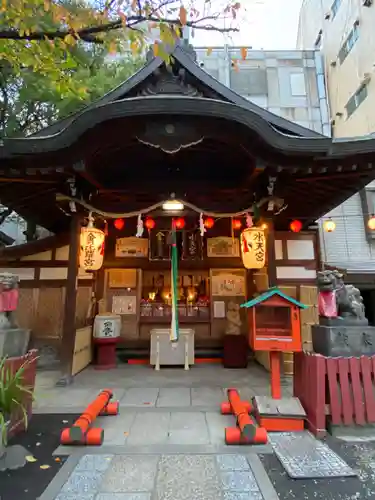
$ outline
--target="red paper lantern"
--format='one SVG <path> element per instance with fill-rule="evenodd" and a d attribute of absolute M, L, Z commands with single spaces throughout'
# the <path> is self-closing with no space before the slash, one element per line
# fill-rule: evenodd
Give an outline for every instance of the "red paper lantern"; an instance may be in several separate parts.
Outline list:
<path fill-rule="evenodd" d="M 119 229 L 119 231 L 123 229 L 125 224 L 124 220 L 120 218 L 119 218 L 114 221 L 114 226 L 118 231 Z"/>
<path fill-rule="evenodd" d="M 156 224 L 154 219 L 150 218 L 147 218 L 145 222 L 145 225 L 148 230 L 150 230 L 154 229 Z"/>
<path fill-rule="evenodd" d="M 241 220 L 237 219 L 233 219 L 232 224 L 232 226 L 234 230 L 239 230 L 240 228 L 241 230 L 242 224 Z"/>
<path fill-rule="evenodd" d="M 297 233 L 301 231 L 302 227 L 302 222 L 299 220 L 293 220 L 290 224 L 290 230 L 293 232 Z"/>
<path fill-rule="evenodd" d="M 179 229 L 183 229 L 185 226 L 185 222 L 184 218 L 180 217 L 181 218 L 176 219 L 175 224 L 176 228 Z"/>
<path fill-rule="evenodd" d="M 214 219 L 210 217 L 209 217 L 204 220 L 204 225 L 207 229 L 211 229 L 214 225 Z"/>

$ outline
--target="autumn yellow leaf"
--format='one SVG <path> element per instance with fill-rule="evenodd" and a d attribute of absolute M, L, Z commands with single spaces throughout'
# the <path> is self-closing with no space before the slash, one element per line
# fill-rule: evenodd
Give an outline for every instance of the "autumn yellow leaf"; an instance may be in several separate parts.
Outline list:
<path fill-rule="evenodd" d="M 240 49 L 241 53 L 242 60 L 245 60 L 247 56 L 247 48 L 245 47 L 243 47 Z"/>
<path fill-rule="evenodd" d="M 25 457 L 25 460 L 30 463 L 33 463 L 37 461 L 37 460 L 34 456 L 30 455 L 29 455 Z"/>
<path fill-rule="evenodd" d="M 181 23 L 184 27 L 187 23 L 187 12 L 185 8 L 186 7 L 181 6 L 180 8 L 179 17 Z"/>
<path fill-rule="evenodd" d="M 46 465 L 42 465 L 41 464 L 40 469 L 45 470 L 49 469 L 50 467 L 50 465 L 44 464 Z"/>
<path fill-rule="evenodd" d="M 64 37 L 64 42 L 68 45 L 75 45 L 76 43 L 76 39 L 72 34 L 68 34 L 68 35 Z"/>
<path fill-rule="evenodd" d="M 157 41 L 155 41 L 153 45 L 153 53 L 155 57 L 157 57 L 159 53 L 159 45 Z"/>
<path fill-rule="evenodd" d="M 130 49 L 131 49 L 133 55 L 136 55 L 138 51 L 138 43 L 136 41 L 132 41 L 130 45 Z"/>
<path fill-rule="evenodd" d="M 208 47 L 206 52 L 207 56 L 210 56 L 212 53 L 213 49 L 212 47 Z"/>
<path fill-rule="evenodd" d="M 47 13 L 49 11 L 51 6 L 50 4 L 50 0 L 44 0 L 44 9 Z"/>
<path fill-rule="evenodd" d="M 108 50 L 110 55 L 116 55 L 117 51 L 117 46 L 115 42 L 111 42 L 109 46 L 109 49 Z"/>

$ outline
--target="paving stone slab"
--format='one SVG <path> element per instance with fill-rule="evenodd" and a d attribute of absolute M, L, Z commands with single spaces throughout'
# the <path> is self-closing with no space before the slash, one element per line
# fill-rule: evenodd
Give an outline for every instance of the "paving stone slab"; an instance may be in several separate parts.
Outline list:
<path fill-rule="evenodd" d="M 128 412 L 127 413 L 125 409 L 124 412 L 116 416 L 110 416 L 100 417 L 95 420 L 93 427 L 98 427 L 104 429 L 104 438 L 103 445 L 114 445 L 118 446 L 125 445 L 127 441 L 132 426 L 136 418 L 136 413 L 132 412 Z"/>
<path fill-rule="evenodd" d="M 95 500 L 151 500 L 151 493 L 99 493 L 95 498 Z"/>
<path fill-rule="evenodd" d="M 104 455 L 84 455 L 79 461 L 74 471 L 76 472 L 87 471 L 94 471 L 105 472 L 109 467 L 114 456 L 115 455 L 109 454 Z"/>
<path fill-rule="evenodd" d="M 207 427 L 207 423 L 205 418 L 205 414 L 200 412 L 187 412 L 185 413 L 171 413 L 169 429 L 168 444 L 195 445 L 210 444 L 210 439 Z"/>
<path fill-rule="evenodd" d="M 66 493 L 79 495 L 86 494 L 92 494 L 97 492 L 98 488 L 103 476 L 103 474 L 96 470 L 86 471 L 78 471 L 74 470 L 67 481 L 62 488 L 61 493 Z"/>
<path fill-rule="evenodd" d="M 264 500 L 264 498 L 262 494 L 258 492 L 239 492 L 225 491 L 223 494 L 223 500 Z"/>
<path fill-rule="evenodd" d="M 230 490 L 233 492 L 260 492 L 258 484 L 253 473 L 249 470 L 247 471 L 223 471 L 220 476 L 222 489 L 226 490 Z"/>
<path fill-rule="evenodd" d="M 220 497 L 220 486 L 215 465 L 215 457 L 204 455 L 167 455 L 161 457 L 158 469 L 156 493 L 156 500 L 218 500 Z"/>
<path fill-rule="evenodd" d="M 128 406 L 143 407 L 155 406 L 157 398 L 158 398 L 159 390 L 158 388 L 142 388 L 134 387 L 126 390 L 124 395 L 120 402 L 120 408 Z"/>
<path fill-rule="evenodd" d="M 216 406 L 220 411 L 220 404 L 226 399 L 223 388 L 213 387 L 198 387 L 196 388 L 192 388 L 191 390 L 192 406 Z"/>
<path fill-rule="evenodd" d="M 95 495 L 96 494 L 67 494 L 61 493 L 57 497 L 56 496 L 54 500 L 96 500 Z"/>
<path fill-rule="evenodd" d="M 352 477 L 358 475 L 345 462 L 324 443 L 316 439 L 310 432 L 287 433 L 270 433 L 269 438 L 277 457 L 290 477 L 294 479 L 311 478 Z"/>
<path fill-rule="evenodd" d="M 220 455 L 216 456 L 216 460 L 219 468 L 222 471 L 246 471 L 250 470 L 249 463 L 244 455 L 232 454 L 234 455 Z"/>
<path fill-rule="evenodd" d="M 213 444 L 221 446 L 225 445 L 225 427 L 231 427 L 235 425 L 235 418 L 231 415 L 222 415 L 218 412 L 206 412 L 206 418 L 210 440 L 211 444 Z"/>
<path fill-rule="evenodd" d="M 163 444 L 167 442 L 168 438 L 169 425 L 170 421 L 170 412 L 162 413 L 151 413 L 145 412 L 143 413 L 137 413 L 135 416 L 134 422 L 130 429 L 126 444 L 130 446 L 149 445 Z"/>
<path fill-rule="evenodd" d="M 135 456 L 123 455 L 119 455 L 114 457 L 109 468 L 106 472 L 100 485 L 100 493 L 125 493 L 148 492 L 153 490 L 159 457 L 152 455 Z"/>
<path fill-rule="evenodd" d="M 191 397 L 190 388 L 180 387 L 181 388 L 161 388 L 156 402 L 156 407 L 189 407 L 191 404 Z"/>

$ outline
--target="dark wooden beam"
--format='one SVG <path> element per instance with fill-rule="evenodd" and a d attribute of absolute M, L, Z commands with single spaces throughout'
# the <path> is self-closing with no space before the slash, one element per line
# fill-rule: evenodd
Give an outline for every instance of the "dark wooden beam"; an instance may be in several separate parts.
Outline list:
<path fill-rule="evenodd" d="M 69 256 L 67 277 L 65 299 L 63 326 L 61 345 L 61 377 L 57 383 L 57 386 L 65 386 L 69 385 L 73 382 L 72 371 L 76 333 L 76 309 L 77 287 L 77 280 L 79 264 L 80 237 L 81 223 L 81 216 L 77 214 L 72 216 L 70 226 L 69 251 Z"/>
<path fill-rule="evenodd" d="M 267 266 L 269 286 L 273 287 L 277 285 L 277 273 L 276 266 L 275 243 L 275 234 L 273 221 L 269 219 L 270 220 L 266 220 L 267 226 L 267 248 L 268 246 L 267 255 Z"/>

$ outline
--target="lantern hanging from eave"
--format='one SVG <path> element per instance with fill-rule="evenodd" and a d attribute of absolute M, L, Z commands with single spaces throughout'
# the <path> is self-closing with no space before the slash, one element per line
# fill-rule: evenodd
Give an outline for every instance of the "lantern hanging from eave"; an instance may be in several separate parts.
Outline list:
<path fill-rule="evenodd" d="M 375 229 L 375 216 L 372 215 L 368 220 L 368 224 L 367 222 L 368 228 L 372 231 L 374 231 Z"/>
<path fill-rule="evenodd" d="M 335 231 L 336 227 L 336 223 L 330 218 L 328 220 L 324 222 L 323 227 L 326 232 L 330 233 L 334 231 Z"/>
<path fill-rule="evenodd" d="M 149 231 L 155 228 L 156 225 L 155 220 L 149 217 L 148 217 L 145 222 L 145 225 L 146 227 Z"/>
<path fill-rule="evenodd" d="M 244 230 L 241 234 L 240 239 L 242 260 L 245 268 L 248 269 L 260 269 L 265 266 L 266 258 L 266 252 L 267 248 L 265 231 L 261 228 L 256 227 L 252 227 Z"/>
<path fill-rule="evenodd" d="M 214 224 L 214 219 L 210 217 L 208 217 L 204 220 L 204 224 L 205 228 L 209 229 L 213 228 Z"/>
<path fill-rule="evenodd" d="M 293 220 L 290 224 L 290 229 L 291 231 L 296 233 L 300 232 L 303 226 L 301 221 L 299 220 Z"/>
<path fill-rule="evenodd" d="M 175 227 L 178 229 L 183 229 L 185 226 L 185 219 L 182 217 L 175 219 Z"/>
<path fill-rule="evenodd" d="M 90 216 L 88 226 L 81 228 L 80 241 L 80 259 L 79 261 L 80 267 L 87 271 L 97 271 L 103 266 L 104 253 L 105 235 L 103 231 L 93 226 L 93 220 Z"/>
<path fill-rule="evenodd" d="M 114 221 L 114 227 L 119 231 L 121 231 L 124 227 L 125 223 L 123 219 L 119 218 Z"/>
<path fill-rule="evenodd" d="M 242 224 L 241 220 L 237 219 L 233 219 L 232 222 L 232 226 L 233 230 L 237 230 L 241 229 L 242 225 Z"/>

